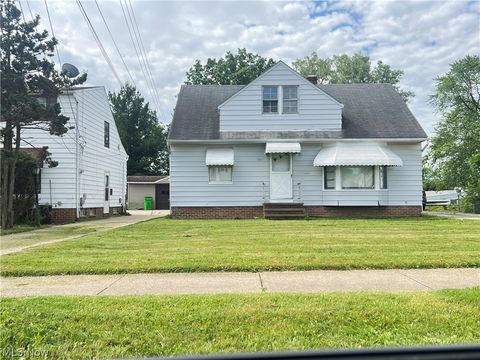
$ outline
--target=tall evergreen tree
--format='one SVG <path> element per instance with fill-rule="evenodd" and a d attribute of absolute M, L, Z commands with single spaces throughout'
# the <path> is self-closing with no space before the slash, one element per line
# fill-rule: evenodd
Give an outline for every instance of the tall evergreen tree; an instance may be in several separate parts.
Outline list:
<path fill-rule="evenodd" d="M 169 170 L 169 155 L 167 143 L 168 127 L 159 123 L 156 112 L 150 109 L 149 105 L 134 86 L 127 84 L 117 93 L 109 93 L 109 97 L 112 107 L 113 114 L 119 133 L 120 137 L 129 157 L 127 165 L 127 171 L 128 175 L 149 175 L 168 174 Z"/>
<path fill-rule="evenodd" d="M 56 100 L 62 88 L 81 83 L 86 80 L 86 74 L 81 75 L 76 80 L 71 81 L 55 70 L 54 63 L 51 59 L 57 42 L 55 38 L 49 38 L 47 31 L 38 32 L 39 18 L 38 14 L 32 21 L 27 22 L 21 21 L 21 12 L 11 0 L 0 0 L 1 42 L 1 121 L 5 124 L 0 133 L 3 144 L 1 170 L 0 201 L 1 227 L 13 227 L 13 198 L 15 178 L 15 168 L 21 145 L 21 132 L 23 128 L 34 128 L 47 131 L 54 135 L 62 135 L 68 131 L 66 124 L 69 119 L 61 114 L 60 107 Z M 47 98 L 47 103 L 43 104 L 38 101 L 38 97 Z"/>

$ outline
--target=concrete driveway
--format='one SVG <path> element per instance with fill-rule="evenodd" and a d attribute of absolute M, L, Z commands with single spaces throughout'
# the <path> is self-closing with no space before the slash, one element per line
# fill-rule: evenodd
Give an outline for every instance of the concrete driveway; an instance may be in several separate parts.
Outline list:
<path fill-rule="evenodd" d="M 143 211 L 139 210 L 129 211 L 130 216 L 115 216 L 98 220 L 91 220 L 62 225 L 55 225 L 37 230 L 1 236 L 0 247 L 0 255 L 4 255 L 19 252 L 34 247 L 64 241 L 74 239 L 95 233 L 95 234 L 152 219 L 168 215 L 169 211 L 165 210 Z"/>

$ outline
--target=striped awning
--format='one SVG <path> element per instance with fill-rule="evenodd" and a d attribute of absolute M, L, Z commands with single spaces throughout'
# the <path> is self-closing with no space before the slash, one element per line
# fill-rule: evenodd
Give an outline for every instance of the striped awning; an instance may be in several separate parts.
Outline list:
<path fill-rule="evenodd" d="M 207 149 L 206 154 L 206 166 L 234 166 L 234 153 L 232 148 L 215 148 L 213 149 Z"/>
<path fill-rule="evenodd" d="M 332 146 L 327 146 L 320 151 L 315 158 L 313 164 L 315 166 L 403 166 L 403 162 L 401 158 L 392 151 L 386 147 L 386 145 L 371 143 L 337 143 Z"/>
<path fill-rule="evenodd" d="M 272 153 L 300 153 L 301 151 L 301 147 L 300 143 L 267 143 L 266 145 L 266 149 L 265 153 L 267 154 Z"/>

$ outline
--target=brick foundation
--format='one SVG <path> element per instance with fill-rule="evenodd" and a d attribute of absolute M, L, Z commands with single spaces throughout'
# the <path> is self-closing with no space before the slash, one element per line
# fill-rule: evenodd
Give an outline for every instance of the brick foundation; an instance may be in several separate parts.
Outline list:
<path fill-rule="evenodd" d="M 100 219 L 111 216 L 123 215 L 121 207 L 110 207 L 108 215 L 103 213 L 103 207 L 98 207 L 94 208 L 84 208 L 80 210 L 84 212 L 84 216 L 80 216 L 79 221 L 83 221 L 96 219 Z M 70 223 L 75 222 L 75 208 L 53 208 L 51 218 L 52 216 L 52 222 L 57 224 L 66 223 Z"/>
<path fill-rule="evenodd" d="M 75 209 L 73 208 L 54 208 L 52 209 L 51 218 L 53 223 L 68 223 L 75 222 Z"/>
<path fill-rule="evenodd" d="M 241 207 L 235 206 L 237 207 L 171 207 L 171 214 L 172 218 L 185 219 L 202 219 L 233 218 L 249 219 L 257 217 L 263 217 L 263 206 L 255 206 Z"/>
<path fill-rule="evenodd" d="M 339 207 L 317 206 L 305 206 L 305 211 L 308 216 L 329 217 L 365 218 L 392 217 L 407 217 L 420 216 L 422 211 L 422 206 L 400 206 L 360 207 L 348 206 L 350 207 Z"/>
<path fill-rule="evenodd" d="M 369 217 L 373 218 L 384 217 L 401 217 L 420 216 L 422 211 L 421 206 L 392 206 L 370 207 L 338 207 L 316 206 L 305 206 L 305 211 L 307 216 L 330 217 L 363 218 Z M 265 216 L 263 210 L 263 206 L 250 206 L 246 207 L 171 207 L 171 214 L 172 218 L 185 219 L 204 219 L 227 218 L 238 218 L 245 219 Z"/>

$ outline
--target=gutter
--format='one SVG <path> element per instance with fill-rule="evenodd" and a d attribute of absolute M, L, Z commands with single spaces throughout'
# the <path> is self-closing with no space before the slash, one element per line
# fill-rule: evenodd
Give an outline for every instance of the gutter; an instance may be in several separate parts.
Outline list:
<path fill-rule="evenodd" d="M 303 138 L 290 138 L 286 139 L 278 138 L 249 139 L 219 139 L 197 140 L 186 140 L 168 139 L 167 144 L 203 144 L 210 143 L 214 144 L 253 143 L 280 142 L 299 142 L 303 143 L 336 142 L 386 142 L 391 143 L 396 142 L 400 143 L 407 142 L 422 142 L 428 139 L 426 136 L 425 138 L 347 138 L 349 139 L 341 138 L 318 138 L 314 139 L 310 138 L 309 139 Z"/>

